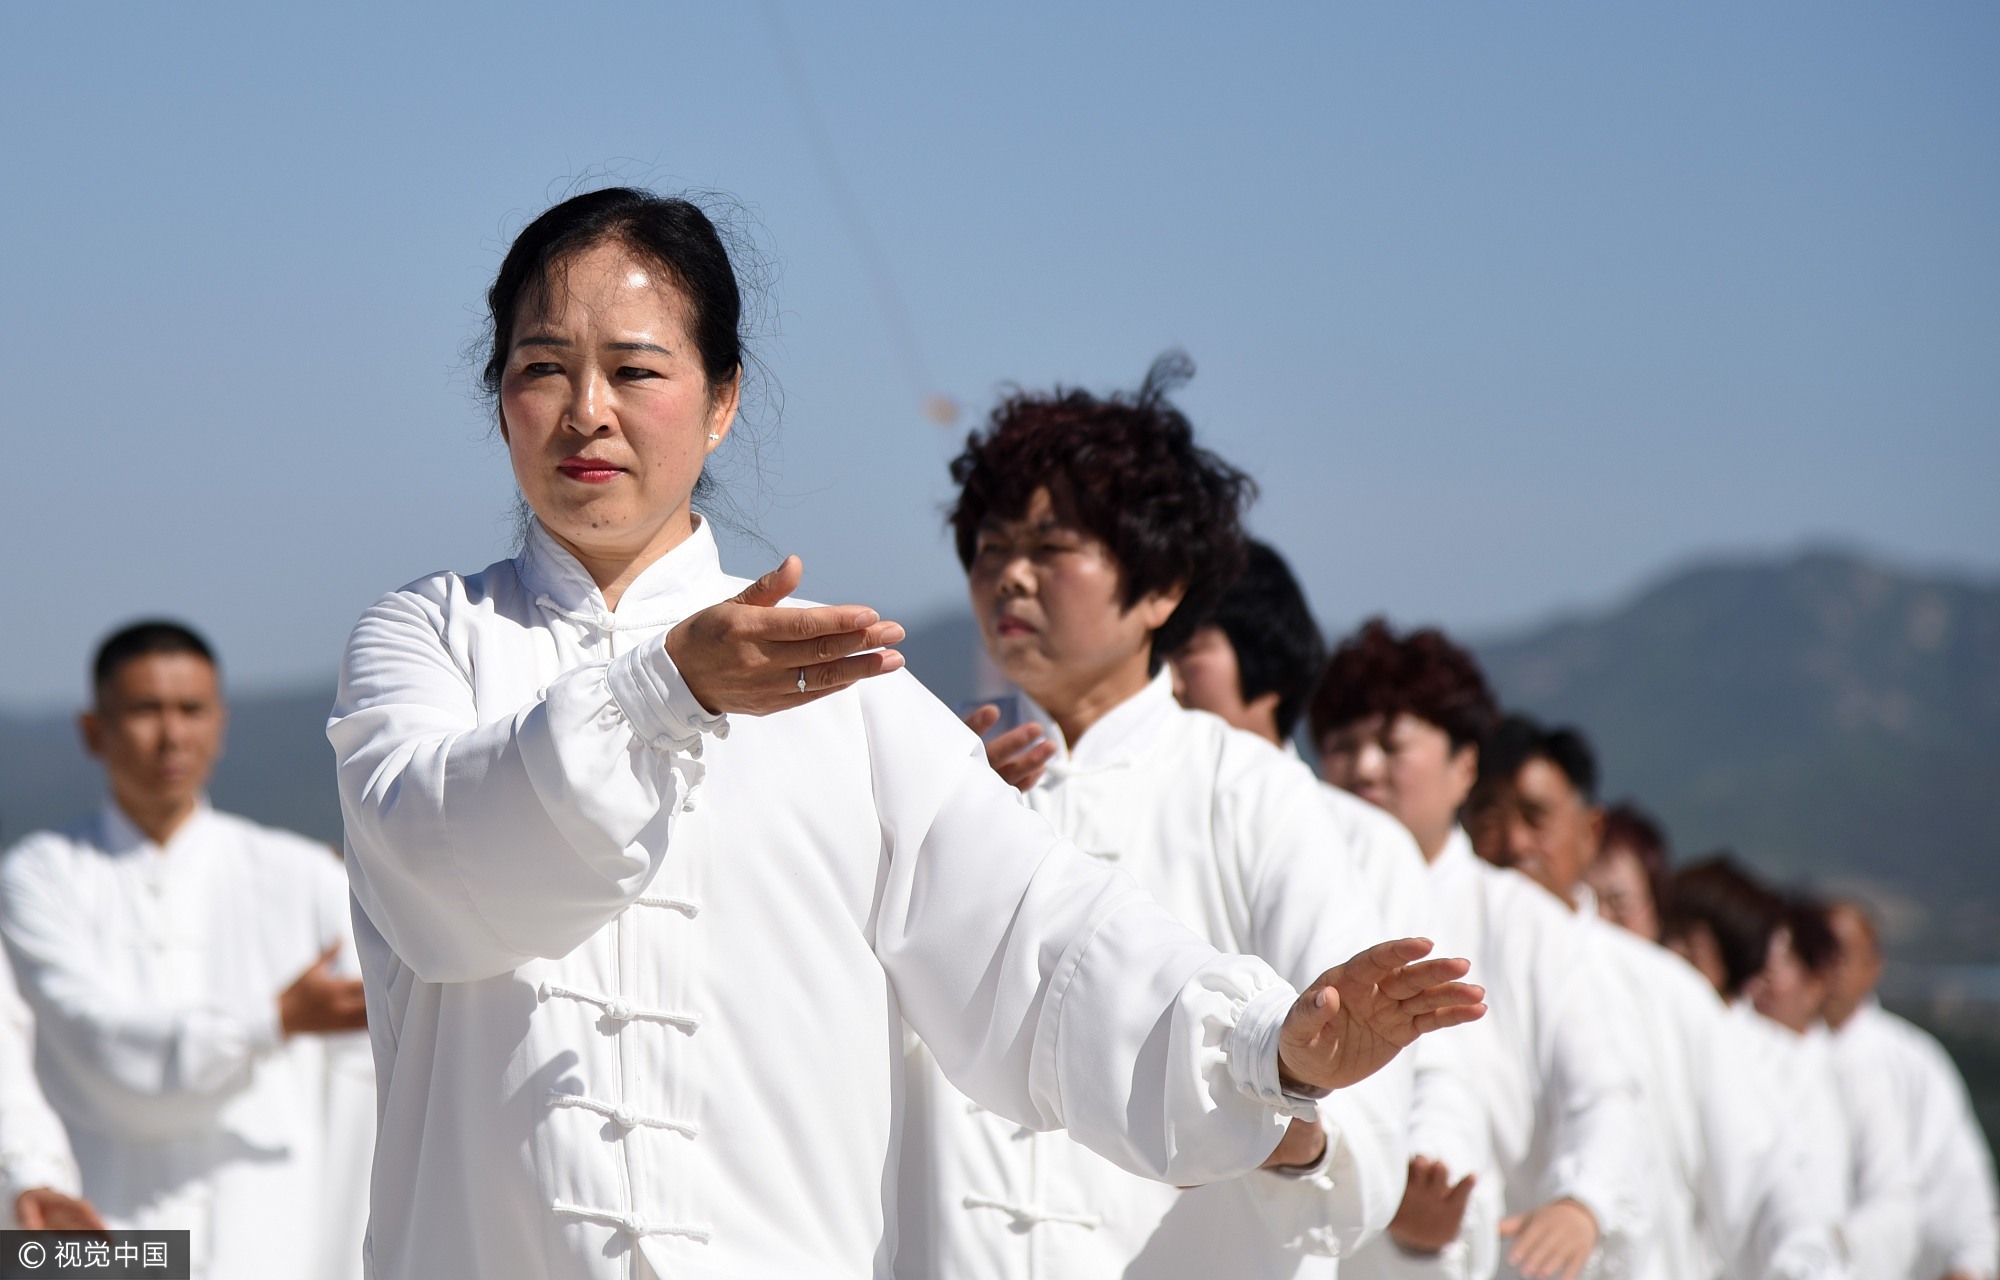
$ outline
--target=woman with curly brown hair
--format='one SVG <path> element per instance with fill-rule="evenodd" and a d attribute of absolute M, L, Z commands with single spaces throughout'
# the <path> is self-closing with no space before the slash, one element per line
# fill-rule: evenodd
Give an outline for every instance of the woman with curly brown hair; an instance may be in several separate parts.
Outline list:
<path fill-rule="evenodd" d="M 950 520 L 976 615 L 992 659 L 1047 717 L 996 738 L 987 752 L 998 771 L 1025 791 L 1029 805 L 1092 856 L 1123 869 L 1212 945 L 1264 957 L 1283 975 L 1308 975 L 1387 936 L 1370 896 L 1339 847 L 1310 771 L 1270 742 L 1176 703 L 1165 659 L 1187 642 L 1244 563 L 1240 512 L 1253 490 L 1248 478 L 1196 443 L 1191 426 L 1167 395 L 1191 370 L 1183 356 L 1159 360 L 1135 395 L 1098 396 L 1072 389 L 1007 397 L 951 467 L 961 490 Z M 1301 1115 L 1262 1172 L 1184 1191 L 1135 1177 L 1061 1133 L 1027 1133 L 1009 1119 L 974 1106 L 934 1069 L 922 1071 L 906 1172 L 904 1275 L 944 1278 L 1289 1276 L 1332 1272 L 1332 1258 L 1384 1225 L 1401 1192 L 1408 1069 L 1403 1063 Z M 991 708 L 971 721 L 990 729 Z"/>
<path fill-rule="evenodd" d="M 1479 860 L 1457 818 L 1478 777 L 1481 744 L 1499 720 L 1497 703 L 1474 657 L 1435 629 L 1398 635 L 1378 618 L 1336 647 L 1309 709 L 1310 724 L 1325 778 L 1392 812 L 1409 827 L 1429 863 L 1434 933 L 1448 948 L 1463 948 L 1492 995 L 1493 1018 L 1453 1044 L 1461 1070 L 1434 1077 L 1457 1088 L 1436 1097 L 1420 1091 L 1412 1120 L 1413 1166 L 1404 1202 L 1386 1240 L 1356 1260 L 1348 1274 L 1372 1277 L 1410 1274 L 1414 1258 L 1430 1257 L 1441 1274 L 1486 1274 L 1497 1251 L 1502 1275 L 1572 1280 L 1600 1253 L 1622 1274 L 1645 1219 L 1640 1197 L 1642 1126 L 1636 1080 L 1601 1034 L 1600 1019 L 1617 1004 L 1607 980 L 1586 958 L 1583 937 L 1568 913 L 1537 884 Z"/>

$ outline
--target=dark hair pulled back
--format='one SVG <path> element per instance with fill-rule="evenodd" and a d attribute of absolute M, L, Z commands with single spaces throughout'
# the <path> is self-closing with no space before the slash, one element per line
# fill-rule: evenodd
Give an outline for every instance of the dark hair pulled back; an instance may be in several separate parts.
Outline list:
<path fill-rule="evenodd" d="M 487 295 L 490 341 L 480 380 L 488 395 L 498 397 L 514 335 L 515 322 L 524 301 L 533 306 L 547 305 L 555 274 L 576 255 L 610 240 L 673 276 L 690 305 L 690 333 L 711 386 L 739 377 L 744 363 L 741 295 L 729 252 L 710 217 L 692 201 L 628 187 L 609 187 L 568 198 L 532 220 L 514 240 Z"/>

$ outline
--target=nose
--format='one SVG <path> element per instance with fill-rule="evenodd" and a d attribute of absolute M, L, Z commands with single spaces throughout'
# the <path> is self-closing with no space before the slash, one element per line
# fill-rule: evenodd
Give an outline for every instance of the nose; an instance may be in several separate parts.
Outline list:
<path fill-rule="evenodd" d="M 1032 567 L 1026 554 L 1016 553 L 1009 555 L 1002 565 L 996 580 L 996 586 L 1001 596 L 1018 596 L 1031 594 L 1035 583 Z"/>
<path fill-rule="evenodd" d="M 1357 781 L 1365 783 L 1380 783 L 1386 776 L 1387 753 L 1378 742 L 1366 742 L 1356 751 L 1354 769 Z"/>
<path fill-rule="evenodd" d="M 610 387 L 596 367 L 586 367 L 573 385 L 571 399 L 566 415 L 568 428 L 580 435 L 591 436 L 607 431 L 610 426 Z"/>

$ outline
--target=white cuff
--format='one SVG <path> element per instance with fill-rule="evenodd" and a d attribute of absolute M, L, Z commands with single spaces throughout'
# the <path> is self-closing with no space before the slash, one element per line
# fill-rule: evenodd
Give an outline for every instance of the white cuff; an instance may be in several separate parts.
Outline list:
<path fill-rule="evenodd" d="M 1281 984 L 1259 992 L 1247 1001 L 1234 1028 L 1230 1032 L 1226 1051 L 1229 1071 L 1239 1091 L 1292 1118 L 1313 1121 L 1319 1116 L 1314 1097 L 1283 1089 L 1279 1072 L 1279 1046 L 1283 1023 L 1298 995 L 1289 987 Z"/>
<path fill-rule="evenodd" d="M 699 759 L 701 735 L 713 733 L 717 738 L 727 738 L 727 716 L 707 712 L 693 695 L 666 650 L 663 639 L 622 654 L 607 665 L 607 683 L 614 701 L 639 738 L 661 752 L 684 752 Z"/>

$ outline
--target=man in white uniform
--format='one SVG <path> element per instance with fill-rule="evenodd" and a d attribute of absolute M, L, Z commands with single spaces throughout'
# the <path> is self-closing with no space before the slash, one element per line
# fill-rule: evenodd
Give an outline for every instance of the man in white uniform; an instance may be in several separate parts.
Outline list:
<path fill-rule="evenodd" d="M 38 1023 L 40 1080 L 69 1131 L 86 1195 L 112 1227 L 190 1229 L 196 1274 L 218 1280 L 312 1270 L 320 1224 L 324 1107 L 322 1035 L 365 1026 L 361 983 L 333 973 L 334 958 L 348 946 L 346 883 L 338 860 L 322 845 L 212 810 L 204 789 L 222 746 L 226 715 L 213 653 L 199 636 L 176 623 L 132 625 L 104 642 L 93 665 L 94 705 L 80 722 L 87 748 L 105 766 L 108 795 L 102 811 L 62 830 L 29 835 L 0 863 L 0 929 Z"/>
<path fill-rule="evenodd" d="M 1993 1280 L 2000 1265 L 2000 1194 L 1996 1194 L 1993 1157 L 1971 1106 L 1964 1081 L 1945 1049 L 1927 1031 L 1883 1008 L 1874 993 L 1884 967 L 1876 928 L 1867 910 L 1857 903 L 1839 902 L 1830 909 L 1830 922 L 1841 949 L 1824 1012 L 1833 1033 L 1835 1056 L 1850 1076 L 1866 1077 L 1874 1090 L 1888 1092 L 1901 1119 L 1920 1193 L 1920 1249 L 1912 1280 Z"/>
<path fill-rule="evenodd" d="M 1122 868 L 1198 934 L 1220 948 L 1258 955 L 1294 982 L 1309 981 L 1326 957 L 1350 954 L 1388 935 L 1352 862 L 1329 856 L 1335 839 L 1309 771 L 1294 757 L 1213 717 L 1176 706 L 1163 657 L 1181 646 L 1242 562 L 1239 510 L 1248 480 L 1194 444 L 1191 427 L 1164 396 L 1175 366 L 1162 362 L 1136 397 L 1015 394 L 952 468 L 963 489 L 952 520 L 987 652 L 1053 724 L 1055 753 L 1026 791 L 1029 804 L 1088 853 Z M 905 1221 L 904 1274 L 955 1280 L 1055 1277 L 1286 1277 L 1333 1272 L 1333 1258 L 1384 1226 L 1400 1195 L 1409 1066 L 1403 1062 L 1320 1105 L 1316 1124 L 1300 1123 L 1264 1172 L 1184 1191 L 1134 1177 L 1061 1133 L 1034 1134 L 974 1106 L 930 1067 L 913 1124 L 904 1185 L 918 1194 Z M 996 740 L 991 754 L 1002 776 L 1018 776 L 1011 754 L 1040 732 L 1038 724 Z"/>
<path fill-rule="evenodd" d="M 1500 1247 L 1502 1273 L 1573 1280 L 1594 1260 L 1618 1274 L 1642 1244 L 1641 1174 L 1634 1161 L 1644 1131 L 1636 1082 L 1626 1062 L 1602 1039 L 1602 1020 L 1619 1006 L 1608 976 L 1588 955 L 1587 939 L 1571 916 L 1530 880 L 1477 859 L 1457 818 L 1477 776 L 1480 743 L 1499 717 L 1491 692 L 1472 657 L 1435 630 L 1397 636 L 1378 619 L 1339 646 L 1312 701 L 1309 715 L 1325 778 L 1390 811 L 1409 828 L 1430 866 L 1435 936 L 1443 947 L 1472 957 L 1473 973 L 1488 991 L 1492 1015 L 1472 1034 L 1456 1038 L 1477 1092 L 1471 1107 L 1463 1096 L 1436 1097 L 1420 1090 L 1413 1113 L 1412 1151 L 1442 1167 L 1433 1177 L 1413 1178 L 1390 1238 L 1362 1254 L 1369 1275 L 1486 1273 Z M 1467 1174 L 1477 1175 L 1469 1199 L 1454 1194 Z"/>
<path fill-rule="evenodd" d="M 1585 877 L 1605 843 L 1603 815 L 1595 805 L 1598 765 L 1588 742 L 1572 728 L 1548 729 L 1525 717 L 1511 715 L 1486 743 L 1467 827 L 1482 858 L 1524 872 L 1576 913 L 1600 962 L 1617 982 L 1630 1021 L 1607 1025 L 1603 1032 L 1640 1080 L 1649 1123 L 1648 1248 L 1635 1260 L 1633 1275 L 1661 1280 L 1717 1280 L 1735 1258 L 1754 1258 L 1758 1276 L 1831 1276 L 1841 1266 L 1831 1233 L 1814 1220 L 1783 1165 L 1782 1136 L 1760 1094 L 1746 1083 L 1757 1069 L 1717 993 L 1697 971 L 1667 950 L 1601 918 Z"/>

